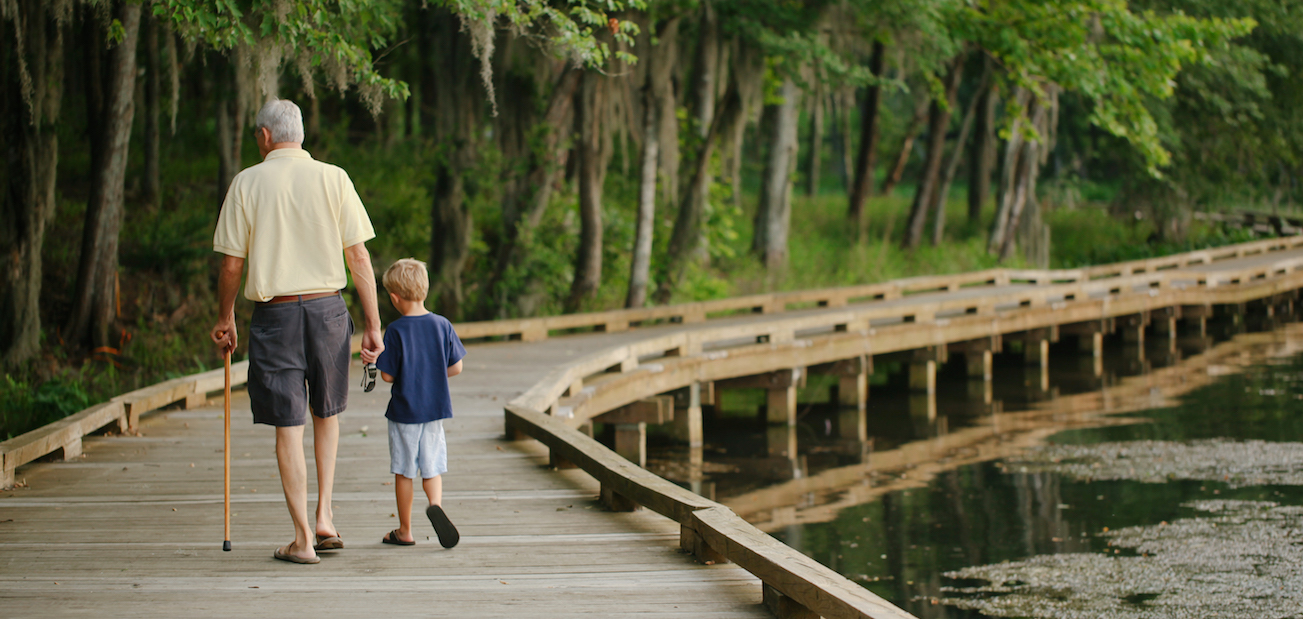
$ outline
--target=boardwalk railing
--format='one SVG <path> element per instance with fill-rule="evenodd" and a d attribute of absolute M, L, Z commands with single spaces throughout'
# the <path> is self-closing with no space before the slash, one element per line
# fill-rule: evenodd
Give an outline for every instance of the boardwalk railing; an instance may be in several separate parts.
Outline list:
<path fill-rule="evenodd" d="M 1178 270 L 1181 258 L 1067 272 L 1004 272 L 1012 278 L 1052 282 L 1011 292 L 1004 298 L 920 299 L 920 303 L 867 305 L 863 308 L 713 327 L 709 325 L 608 349 L 558 368 L 506 407 L 505 420 L 508 436 L 526 435 L 547 445 L 556 461 L 573 463 L 601 482 L 603 498 L 614 507 L 642 505 L 681 524 L 681 546 L 706 561 L 731 560 L 763 580 L 767 600 L 800 616 L 805 611 L 827 617 L 903 617 L 909 615 L 840 575 L 766 535 L 722 505 L 698 496 L 642 469 L 576 429 L 602 413 L 648 397 L 703 382 L 794 367 L 807 367 L 863 355 L 888 353 L 1142 313 L 1161 308 L 1243 303 L 1303 288 L 1303 258 L 1288 258 L 1238 269 L 1194 272 Z M 1210 264 L 1219 256 L 1245 256 L 1233 250 L 1217 254 L 1198 252 L 1196 264 Z M 1259 245 L 1248 249 L 1253 253 L 1272 250 Z"/>
<path fill-rule="evenodd" d="M 551 331 L 589 328 L 619 332 L 633 325 L 658 321 L 704 323 L 671 335 L 650 338 L 585 357 L 557 369 L 506 407 L 507 431 L 529 435 L 600 480 L 609 498 L 645 506 L 680 523 L 683 534 L 681 545 L 702 557 L 735 562 L 764 580 L 767 600 L 778 609 L 790 604 L 829 617 L 909 617 L 898 609 L 747 524 L 722 505 L 696 496 L 634 465 L 575 429 L 590 418 L 637 400 L 699 382 L 975 339 L 1069 323 L 1099 320 L 1173 306 L 1241 303 L 1303 287 L 1302 259 L 1265 260 L 1244 268 L 1185 270 L 1189 267 L 1303 247 L 1303 237 L 1290 237 L 1104 266 L 1056 271 L 993 269 L 974 273 L 921 277 L 870 285 L 758 295 L 696 303 L 552 317 L 461 324 L 456 327 L 463 340 L 505 336 L 529 341 L 547 338 Z M 121 431 L 133 430 L 141 414 L 180 402 L 194 407 L 223 386 L 221 370 L 175 379 L 126 394 L 0 444 L 0 487 L 12 486 L 16 467 L 57 452 L 66 460 L 81 455 L 81 437 L 115 423 Z M 740 312 L 774 314 L 773 318 L 711 327 L 708 319 Z M 245 383 L 247 362 L 232 365 L 233 385 Z M 784 317 L 777 314 L 814 307 L 842 309 Z M 962 290 L 972 294 L 953 295 L 929 294 Z"/>

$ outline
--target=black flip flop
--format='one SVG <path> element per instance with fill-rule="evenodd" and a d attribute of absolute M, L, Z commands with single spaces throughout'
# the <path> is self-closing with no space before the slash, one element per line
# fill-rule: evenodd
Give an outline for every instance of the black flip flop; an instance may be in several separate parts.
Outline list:
<path fill-rule="evenodd" d="M 431 505 L 426 509 L 426 514 L 434 528 L 440 543 L 445 548 L 450 549 L 457 545 L 459 541 L 459 533 L 439 505 Z"/>
<path fill-rule="evenodd" d="M 382 543 L 404 546 L 408 546 L 415 545 L 416 541 L 403 541 L 398 538 L 396 534 L 396 530 L 392 530 L 382 539 Z"/>

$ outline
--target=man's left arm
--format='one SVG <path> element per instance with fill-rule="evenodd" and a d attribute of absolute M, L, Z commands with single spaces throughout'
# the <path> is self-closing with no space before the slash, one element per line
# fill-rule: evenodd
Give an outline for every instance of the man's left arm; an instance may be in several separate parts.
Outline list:
<path fill-rule="evenodd" d="M 361 358 L 366 363 L 374 363 L 384 349 L 380 320 L 378 310 L 378 297 L 375 276 L 369 253 L 362 241 L 345 248 L 345 257 L 361 302 L 364 320 L 361 348 Z"/>

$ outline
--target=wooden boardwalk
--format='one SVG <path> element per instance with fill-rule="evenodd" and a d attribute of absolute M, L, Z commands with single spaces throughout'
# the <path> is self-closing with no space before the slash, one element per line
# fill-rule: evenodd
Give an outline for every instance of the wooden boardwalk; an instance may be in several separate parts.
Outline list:
<path fill-rule="evenodd" d="M 680 550 L 681 524 L 649 510 L 613 513 L 597 500 L 601 486 L 585 471 L 549 469 L 549 449 L 531 441 L 503 441 L 503 409 L 511 400 L 571 415 L 571 426 L 601 413 L 603 398 L 616 402 L 624 385 L 668 383 L 687 371 L 721 377 L 744 375 L 751 360 L 783 358 L 799 367 L 819 347 L 849 350 L 857 337 L 906 350 L 893 333 L 926 333 L 930 347 L 945 329 L 974 338 L 1005 321 L 1024 321 L 1029 329 L 1053 319 L 1062 304 L 1110 304 L 1110 294 L 1131 303 L 1176 288 L 1222 277 L 1268 282 L 1280 275 L 1279 293 L 1297 288 L 1303 249 L 1295 244 L 1267 253 L 1188 265 L 1122 284 L 1123 290 L 1079 276 L 1075 284 L 1014 280 L 963 288 L 986 277 L 955 276 L 934 289 L 903 296 L 886 285 L 843 294 L 840 300 L 777 294 L 755 300 L 764 313 L 622 330 L 634 319 L 619 313 L 520 322 L 523 341 L 470 345 L 464 374 L 452 380 L 456 418 L 448 426 L 451 469 L 445 478 L 445 507 L 462 532 L 462 543 L 451 551 L 419 536 L 417 547 L 392 547 L 378 541 L 396 525 L 383 415 L 388 386 L 366 395 L 356 388 L 342 424 L 335 498 L 335 520 L 348 547 L 311 567 L 271 560 L 271 551 L 292 538 L 275 465 L 272 430 L 251 425 L 247 399 L 238 391 L 233 408 L 233 553 L 221 552 L 221 401 L 141 417 L 138 436 L 88 436 L 80 444 L 82 455 L 65 462 L 27 462 L 33 447 L 0 447 L 19 487 L 0 493 L 0 617 L 179 615 L 222 616 L 323 611 L 345 616 L 391 612 L 467 617 L 658 616 L 763 617 L 761 580 L 735 564 L 704 565 Z M 679 337 L 677 356 L 638 370 L 638 343 L 671 341 Z M 538 338 L 584 319 L 611 332 Z M 610 358 L 635 370 L 601 375 L 603 355 L 621 349 Z M 770 560 L 762 546 L 740 542 L 740 556 Z M 694 309 L 702 319 L 729 303 Z M 788 311 L 785 302 L 828 305 Z M 882 288 L 881 299 L 848 306 Z M 712 549 L 732 544 L 732 538 L 710 539 Z M 833 591 L 842 586 L 810 570 Z"/>
<path fill-rule="evenodd" d="M 334 516 L 348 548 L 328 555 L 318 565 L 300 566 L 272 560 L 271 550 L 293 538 L 275 466 L 273 432 L 252 424 L 245 394 L 237 391 L 233 406 L 233 552 L 222 553 L 221 400 L 187 411 L 161 412 L 141 420 L 141 436 L 86 437 L 83 457 L 73 462 L 38 463 L 18 469 L 17 480 L 29 486 L 0 493 L 0 615 L 7 618 L 66 616 L 295 616 L 310 610 L 341 616 L 371 615 L 381 611 L 399 616 L 498 617 L 638 616 L 765 617 L 758 580 L 735 565 L 702 565 L 678 550 L 679 525 L 649 511 L 611 513 L 596 501 L 598 485 L 580 470 L 549 470 L 546 450 L 536 443 L 502 441 L 502 404 L 542 377 L 552 365 L 621 336 L 580 336 L 531 344 L 509 343 L 469 346 L 465 374 L 452 380 L 456 418 L 448 424 L 450 471 L 445 478 L 445 507 L 462 532 L 462 543 L 449 551 L 420 536 L 416 547 L 383 546 L 379 539 L 396 525 L 384 419 L 387 385 L 367 395 L 355 388 L 342 420 Z M 433 537 L 427 523 L 416 531 Z"/>

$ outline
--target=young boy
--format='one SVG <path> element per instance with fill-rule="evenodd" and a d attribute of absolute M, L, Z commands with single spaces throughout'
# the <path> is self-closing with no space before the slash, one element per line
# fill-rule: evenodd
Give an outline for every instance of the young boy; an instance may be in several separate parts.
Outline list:
<path fill-rule="evenodd" d="M 383 380 L 394 384 L 387 412 L 390 453 L 400 526 L 381 539 L 383 543 L 407 546 L 416 544 L 411 528 L 411 510 L 413 498 L 413 479 L 419 474 L 423 477 L 422 485 L 429 502 L 426 512 L 443 547 L 451 548 L 459 542 L 459 533 L 441 508 L 442 483 L 441 476 L 447 469 L 446 442 L 441 420 L 452 417 L 448 379 L 461 373 L 466 352 L 448 319 L 425 310 L 424 303 L 428 290 L 428 276 L 425 263 L 414 259 L 402 259 L 391 265 L 383 275 L 383 283 L 392 303 L 403 316 L 389 325 L 384 338 L 385 349 L 376 363 Z"/>

